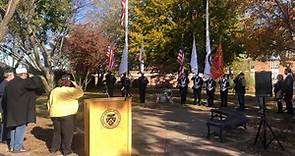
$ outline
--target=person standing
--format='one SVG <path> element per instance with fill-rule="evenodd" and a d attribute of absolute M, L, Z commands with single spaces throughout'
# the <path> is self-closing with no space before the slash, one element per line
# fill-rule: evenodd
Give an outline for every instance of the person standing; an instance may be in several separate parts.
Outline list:
<path fill-rule="evenodd" d="M 120 81 L 122 86 L 121 91 L 122 97 L 128 97 L 130 94 L 130 89 L 131 81 L 126 75 L 126 73 L 122 74 Z"/>
<path fill-rule="evenodd" d="M 224 74 L 222 78 L 221 78 L 219 82 L 220 84 L 220 89 L 221 103 L 221 107 L 227 107 L 228 94 L 229 80 L 228 75 L 226 74 Z"/>
<path fill-rule="evenodd" d="M 206 82 L 207 99 L 208 107 L 212 107 L 214 103 L 214 99 L 216 84 L 215 80 L 213 80 L 210 76 L 209 78 Z"/>
<path fill-rule="evenodd" d="M 141 73 L 141 75 L 138 79 L 139 91 L 140 99 L 140 103 L 145 103 L 145 96 L 147 84 L 149 83 L 148 79 L 144 76 L 144 73 Z"/>
<path fill-rule="evenodd" d="M 74 117 L 77 112 L 79 107 L 78 100 L 84 93 L 81 87 L 77 85 L 77 83 L 73 81 L 68 80 L 67 75 L 64 75 L 58 82 L 58 87 L 54 88 L 51 92 L 47 104 L 50 117 L 53 123 L 54 131 L 50 149 L 50 153 L 55 153 L 61 148 L 63 155 L 69 155 L 73 153 L 71 148 L 74 130 Z"/>
<path fill-rule="evenodd" d="M 235 91 L 237 95 L 239 104 L 239 109 L 240 111 L 244 111 L 245 107 L 245 101 L 244 99 L 246 91 L 246 83 L 245 76 L 243 72 L 241 72 L 235 79 L 234 81 L 235 85 Z"/>
<path fill-rule="evenodd" d="M 106 91 L 109 97 L 113 97 L 113 93 L 115 82 L 116 84 L 116 79 L 114 75 L 113 75 L 111 71 L 107 71 L 109 72 L 105 75 L 105 80 L 103 81 L 106 86 L 106 90 L 108 91 Z"/>
<path fill-rule="evenodd" d="M 6 71 L 5 71 L 3 75 L 4 79 L 0 84 L 0 106 L 1 120 L 1 124 L 0 128 L 1 126 L 0 135 L 0 141 L 6 141 L 8 138 L 7 134 L 7 130 L 4 128 L 6 127 L 3 123 L 4 116 L 3 111 L 2 105 L 2 101 L 4 94 L 5 88 L 8 82 L 12 80 L 13 78 L 14 80 L 14 72 L 12 70 L 8 70 Z"/>
<path fill-rule="evenodd" d="M 40 84 L 38 84 L 34 77 L 28 79 L 28 74 L 26 68 L 17 68 L 16 71 L 17 76 L 14 79 L 7 83 L 4 94 L 4 102 L 3 106 L 4 110 L 4 123 L 6 127 L 10 130 L 10 150 L 14 153 L 26 152 L 27 150 L 23 148 L 23 144 L 26 128 L 28 123 L 36 122 L 35 105 L 35 95 L 34 91 L 40 89 Z"/>
<path fill-rule="evenodd" d="M 282 89 L 284 81 L 283 80 L 283 75 L 279 74 L 278 76 L 277 74 L 277 81 L 274 85 L 274 91 L 275 99 L 277 102 L 277 109 L 278 107 L 277 113 L 283 113 L 282 98 L 283 100 L 283 93 Z"/>
<path fill-rule="evenodd" d="M 292 72 L 290 68 L 286 68 L 284 72 L 286 76 L 284 80 L 283 85 L 284 100 L 286 104 L 287 112 L 288 113 L 292 115 L 293 115 L 293 106 L 292 102 L 293 92 L 293 79 Z"/>
<path fill-rule="evenodd" d="M 187 74 L 185 73 L 186 74 L 182 74 L 181 78 L 178 80 L 181 98 L 181 104 L 185 104 L 186 102 L 186 97 L 188 86 L 189 80 Z"/>
<path fill-rule="evenodd" d="M 196 104 L 200 105 L 201 99 L 201 92 L 203 83 L 203 79 L 196 73 L 192 78 L 191 80 L 193 81 L 193 88 L 192 86 L 194 98 L 194 105 L 196 105 Z"/>

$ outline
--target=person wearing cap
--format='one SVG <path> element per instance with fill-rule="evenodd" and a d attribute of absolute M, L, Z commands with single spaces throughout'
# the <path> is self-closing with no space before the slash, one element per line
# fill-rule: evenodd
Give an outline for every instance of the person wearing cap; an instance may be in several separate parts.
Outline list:
<path fill-rule="evenodd" d="M 122 97 L 126 97 L 125 98 L 129 96 L 130 96 L 130 89 L 131 81 L 127 76 L 125 72 L 124 75 L 123 73 L 120 79 L 120 82 L 122 87 L 121 88 L 121 93 Z"/>
<path fill-rule="evenodd" d="M 229 76 L 226 74 L 225 73 L 219 81 L 220 87 L 220 93 L 221 103 L 221 107 L 227 107 L 228 95 L 229 80 Z"/>
<path fill-rule="evenodd" d="M 69 80 L 69 76 L 63 76 L 58 82 L 58 87 L 54 88 L 51 92 L 47 103 L 49 115 L 53 123 L 54 131 L 50 149 L 50 153 L 55 154 L 58 150 L 62 150 L 63 155 L 74 155 L 71 148 L 74 130 L 74 117 L 78 110 L 79 106 L 78 99 L 83 96 L 84 93 L 82 89 L 76 82 Z"/>
<path fill-rule="evenodd" d="M 6 128 L 10 130 L 10 142 L 9 147 L 11 152 L 15 153 L 26 152 L 27 150 L 23 148 L 23 143 L 25 135 L 26 128 L 28 123 L 32 123 L 36 121 L 35 106 L 35 100 L 36 96 L 35 91 L 40 90 L 40 85 L 37 80 L 33 77 L 28 80 L 28 74 L 26 68 L 16 68 L 16 77 L 7 83 L 5 90 L 3 99 L 4 117 L 4 123 Z"/>
<path fill-rule="evenodd" d="M 206 86 L 207 100 L 208 105 L 206 106 L 210 107 L 213 107 L 214 103 L 214 99 L 215 93 L 216 84 L 215 80 L 210 77 L 209 76 L 208 80 L 205 81 Z"/>
<path fill-rule="evenodd" d="M 200 77 L 198 73 L 195 73 L 193 77 L 191 79 L 193 82 L 193 86 L 192 86 L 194 98 L 194 105 L 198 104 L 199 106 L 201 103 L 201 92 L 203 83 L 203 79 Z"/>
<path fill-rule="evenodd" d="M 182 74 L 178 81 L 180 94 L 181 98 L 181 102 L 179 103 L 184 104 L 186 103 L 186 97 L 188 88 L 189 80 L 187 71 L 183 74 Z"/>

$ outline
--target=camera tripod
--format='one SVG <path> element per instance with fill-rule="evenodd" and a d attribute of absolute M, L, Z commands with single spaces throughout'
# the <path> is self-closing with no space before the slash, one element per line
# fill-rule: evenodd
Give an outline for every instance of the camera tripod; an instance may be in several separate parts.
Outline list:
<path fill-rule="evenodd" d="M 262 105 L 261 110 L 262 108 L 262 114 L 261 114 L 259 126 L 256 135 L 254 145 L 256 144 L 259 137 L 261 137 L 261 139 L 264 149 L 267 149 L 270 144 L 275 140 L 277 141 L 282 150 L 286 150 L 284 148 L 275 134 L 272 129 L 268 122 L 267 123 L 265 111 L 266 109 L 265 100 L 265 96 L 259 96 L 259 101 L 261 97 L 262 99 Z M 266 136 L 267 134 L 267 130 L 269 130 L 271 132 L 272 138 L 268 141 Z M 260 132 L 262 132 L 262 136 L 260 136 Z"/>

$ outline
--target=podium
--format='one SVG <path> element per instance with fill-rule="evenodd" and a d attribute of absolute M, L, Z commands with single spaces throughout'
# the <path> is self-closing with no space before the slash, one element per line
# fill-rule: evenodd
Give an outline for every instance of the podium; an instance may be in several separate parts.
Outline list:
<path fill-rule="evenodd" d="M 104 98 L 90 99 L 86 99 L 84 105 L 84 134 L 85 152 L 85 156 L 131 156 L 132 150 L 132 121 L 131 98 L 126 98 L 115 97 L 113 98 Z"/>

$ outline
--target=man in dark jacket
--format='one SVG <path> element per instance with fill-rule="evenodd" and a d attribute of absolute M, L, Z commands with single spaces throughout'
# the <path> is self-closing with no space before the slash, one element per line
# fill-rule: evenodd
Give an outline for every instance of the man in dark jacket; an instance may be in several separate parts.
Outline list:
<path fill-rule="evenodd" d="M 120 82 L 122 86 L 121 91 L 122 97 L 126 97 L 125 98 L 129 96 L 130 96 L 130 89 L 131 81 L 126 75 L 126 73 L 125 73 L 123 74 L 122 75 L 120 81 Z"/>
<path fill-rule="evenodd" d="M 144 77 L 144 73 L 141 73 L 141 75 L 138 79 L 139 90 L 140 98 L 140 103 L 145 103 L 145 97 L 146 89 L 147 85 L 149 82 L 145 76 Z"/>
<path fill-rule="evenodd" d="M 194 105 L 199 104 L 200 106 L 201 98 L 201 93 L 203 82 L 203 80 L 198 74 L 197 72 L 192 78 L 191 80 L 193 81 L 193 88 L 192 86 L 194 98 Z"/>
<path fill-rule="evenodd" d="M 293 92 L 293 78 L 292 73 L 290 68 L 286 68 L 284 72 L 286 76 L 283 83 L 283 87 L 284 99 L 286 104 L 287 112 L 288 113 L 292 115 L 293 115 L 293 106 L 292 102 Z"/>
<path fill-rule="evenodd" d="M 235 85 L 235 91 L 238 97 L 239 107 L 240 105 L 239 109 L 240 111 L 244 111 L 245 107 L 245 103 L 244 99 L 246 91 L 246 81 L 244 77 L 245 76 L 244 73 L 240 73 L 235 79 L 234 81 Z"/>
<path fill-rule="evenodd" d="M 216 84 L 215 80 L 213 80 L 210 76 L 209 78 L 206 82 L 205 80 L 206 84 L 207 99 L 208 107 L 212 107 L 214 103 L 214 99 L 215 93 Z"/>
<path fill-rule="evenodd" d="M 107 93 L 109 97 L 113 97 L 113 93 L 114 87 L 116 80 L 115 76 L 113 75 L 111 71 L 107 71 L 109 72 L 105 75 L 105 80 L 103 81 L 106 86 Z"/>
<path fill-rule="evenodd" d="M 186 96 L 188 88 L 189 81 L 188 76 L 188 74 L 186 73 L 184 74 L 182 74 L 180 79 L 178 80 L 180 92 L 181 100 L 181 104 L 185 104 L 186 102 Z"/>
<path fill-rule="evenodd" d="M 12 80 L 13 78 L 14 80 L 14 74 L 12 70 L 7 70 L 9 71 L 5 71 L 3 77 L 4 75 L 4 79 L 0 84 L 0 106 L 1 120 L 1 124 L 0 137 L 0 141 L 4 141 L 8 139 L 7 136 L 7 130 L 3 127 L 7 127 L 3 125 L 3 118 L 4 118 L 2 105 L 2 101 L 4 94 L 5 88 L 8 82 Z"/>
<path fill-rule="evenodd" d="M 15 153 L 25 152 L 26 151 L 23 147 L 23 142 L 26 128 L 28 123 L 34 122 L 36 121 L 35 108 L 35 95 L 33 91 L 39 89 L 39 86 L 33 78 L 27 79 L 28 77 L 27 70 L 24 68 L 17 68 L 16 70 L 17 76 L 6 85 L 3 102 L 4 116 L 4 122 L 7 128 L 10 129 L 10 150 Z"/>
<path fill-rule="evenodd" d="M 221 107 L 227 107 L 228 94 L 229 80 L 228 75 L 226 74 L 224 74 L 222 78 L 221 78 L 219 82 L 220 84 L 220 91 L 221 103 Z"/>

